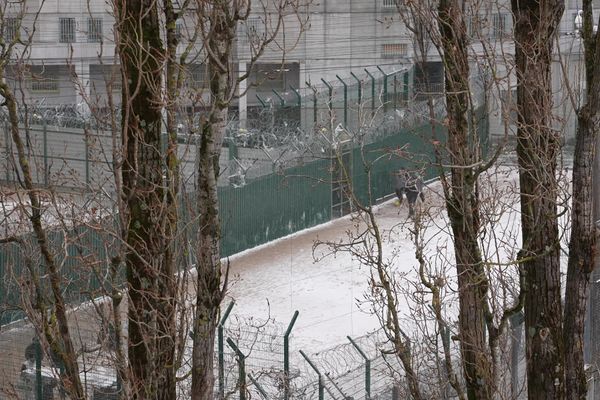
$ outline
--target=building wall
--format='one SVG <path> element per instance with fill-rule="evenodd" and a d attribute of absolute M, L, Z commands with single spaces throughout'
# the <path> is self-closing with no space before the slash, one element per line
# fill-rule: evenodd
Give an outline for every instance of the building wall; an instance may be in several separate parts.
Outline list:
<path fill-rule="evenodd" d="M 296 95 L 290 88 L 298 89 L 303 96 L 310 96 L 312 92 L 306 85 L 324 89 L 322 79 L 339 86 L 338 76 L 345 81 L 353 82 L 350 71 L 366 79 L 365 69 L 377 77 L 383 76 L 377 66 L 388 73 L 392 71 L 410 67 L 415 61 L 412 39 L 392 0 L 320 0 L 309 8 L 301 10 L 300 16 L 288 16 L 285 20 L 285 36 L 282 31 L 260 60 L 261 64 L 250 78 L 249 85 L 259 84 L 258 88 L 251 88 L 239 103 L 240 115 L 244 117 L 246 107 L 261 105 L 255 94 L 280 101 L 272 92 L 274 88 L 288 101 L 294 101 Z M 105 79 L 114 75 L 116 88 L 120 76 L 105 72 L 114 64 L 113 19 L 105 1 L 47 0 L 43 4 L 38 20 L 28 63 L 44 70 L 44 80 L 56 80 L 56 85 L 47 82 L 40 84 L 25 83 L 25 91 L 29 101 L 42 102 L 47 105 L 62 104 L 82 104 L 85 96 L 92 101 L 102 103 L 106 93 Z M 505 125 L 500 110 L 504 95 L 514 87 L 514 78 L 508 73 L 514 46 L 511 42 L 512 18 L 508 1 L 487 3 L 475 10 L 468 8 L 473 15 L 467 19 L 467 30 L 474 43 L 482 39 L 487 43 L 486 51 L 497 53 L 495 80 L 498 85 L 490 100 L 492 118 L 489 126 L 494 134 L 503 134 Z M 250 60 L 248 32 L 268 33 L 263 14 L 253 14 L 246 24 L 240 26 L 237 52 L 238 73 L 244 73 Z M 560 31 L 561 37 L 576 40 L 574 33 L 574 16 L 581 5 L 579 0 L 568 0 Z M 573 108 L 564 101 L 563 85 L 558 74 L 555 79 L 556 103 L 560 105 L 557 109 L 572 128 Z M 564 48 L 569 50 L 567 59 L 575 64 L 579 62 L 579 46 L 565 42 Z M 65 27 L 61 27 L 61 18 L 73 18 L 73 37 L 65 39 Z M 31 0 L 25 26 L 31 26 L 35 8 L 42 3 L 38 0 Z M 429 46 L 428 62 L 439 62 L 440 58 L 435 46 Z M 90 18 L 101 25 L 101 32 L 91 31 Z M 580 79 L 576 64 L 568 74 L 574 79 Z M 484 47 L 474 44 L 473 55 L 483 54 Z M 473 69 L 480 67 L 480 61 L 474 56 Z M 181 28 L 190 32 L 192 27 L 183 22 Z M 595 7 L 600 10 L 600 0 L 594 0 Z M 196 62 L 201 67 L 202 56 Z"/>

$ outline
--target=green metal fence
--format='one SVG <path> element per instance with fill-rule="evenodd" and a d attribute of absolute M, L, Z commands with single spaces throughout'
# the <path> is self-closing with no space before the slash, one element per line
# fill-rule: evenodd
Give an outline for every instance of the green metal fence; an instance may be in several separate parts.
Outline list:
<path fill-rule="evenodd" d="M 274 94 L 269 101 L 259 98 L 262 104 L 246 123 L 259 134 L 248 139 L 235 121 L 229 127 L 227 145 L 221 157 L 223 175 L 219 179 L 219 196 L 222 227 L 222 255 L 227 256 L 330 220 L 350 211 L 349 203 L 344 201 L 332 155 L 335 143 L 319 142 L 319 138 L 332 138 L 337 125 L 354 137 L 361 136 L 364 140 L 360 143 L 350 140 L 343 156 L 354 192 L 363 204 L 373 204 L 393 192 L 392 172 L 401 167 L 420 169 L 427 179 L 441 172 L 433 167 L 433 140 L 444 141 L 445 129 L 438 123 L 430 124 L 427 104 L 411 103 L 413 71 L 405 69 L 394 71 L 374 69 L 354 72 L 330 82 L 308 83 L 305 89 Z M 79 181 L 86 190 L 106 189 L 112 172 L 111 137 L 107 132 L 69 129 L 63 131 L 44 126 L 30 130 L 32 140 L 31 155 L 38 185 L 60 185 L 60 172 Z M 61 266 L 66 297 L 74 304 L 102 294 L 109 285 L 109 260 L 119 244 L 116 224 L 110 220 L 104 230 L 85 227 L 65 227 L 49 235 Z M 34 236 L 28 234 L 21 237 L 21 242 L 0 245 L 0 326 L 22 317 L 21 306 L 32 302 L 31 279 L 36 274 L 44 279 L 44 268 Z M 193 190 L 196 170 L 195 145 L 188 135 L 179 149 L 186 190 Z M 6 171 L 0 179 L 17 181 L 10 159 L 13 151 L 5 126 L 5 134 L 0 139 L 0 153 L 5 153 Z M 253 160 L 254 165 L 241 184 L 234 185 L 227 175 L 244 162 L 246 156 Z M 476 124 L 485 150 L 487 134 L 485 107 L 481 105 L 476 113 Z M 193 215 L 193 203 L 181 207 L 183 224 L 188 224 Z M 192 243 L 194 235 L 194 221 L 187 228 L 187 240 Z M 438 122 L 443 112 L 443 101 L 436 100 Z"/>

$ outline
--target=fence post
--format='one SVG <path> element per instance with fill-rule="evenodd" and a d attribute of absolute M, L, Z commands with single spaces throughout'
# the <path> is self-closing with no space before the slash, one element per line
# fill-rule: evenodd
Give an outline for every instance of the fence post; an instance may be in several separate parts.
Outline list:
<path fill-rule="evenodd" d="M 383 75 L 383 87 L 384 85 L 383 92 L 383 101 L 384 113 L 387 113 L 388 103 L 388 76 L 378 64 L 376 67 Z"/>
<path fill-rule="evenodd" d="M 316 126 L 318 111 L 317 113 L 318 107 L 318 103 L 317 92 L 316 88 L 311 85 L 308 81 L 305 81 L 305 83 L 313 92 L 313 122 Z"/>
<path fill-rule="evenodd" d="M 338 75 L 336 74 L 337 79 L 341 82 L 344 88 L 343 96 L 344 100 L 344 128 L 348 129 L 347 128 L 347 110 L 348 112 L 347 105 L 347 85 L 343 79 Z"/>
<path fill-rule="evenodd" d="M 299 352 L 307 362 L 312 369 L 317 373 L 318 377 L 318 386 L 319 400 L 323 400 L 324 398 L 324 386 L 322 376 L 319 370 L 314 364 L 302 350 L 299 351 Z"/>
<path fill-rule="evenodd" d="M 6 181 L 9 182 L 10 180 L 10 173 L 9 175 L 10 167 L 10 162 L 12 153 L 12 149 L 11 142 L 9 142 L 9 127 L 8 123 L 4 123 L 5 149 L 5 153 L 6 167 L 5 171 L 6 177 Z"/>
<path fill-rule="evenodd" d="M 333 133 L 333 87 L 326 81 L 322 78 L 321 77 L 321 81 L 325 84 L 328 89 L 328 103 L 330 132 Z"/>
<path fill-rule="evenodd" d="M 239 386 L 240 394 L 239 400 L 246 400 L 246 384 L 245 361 L 246 357 L 240 350 L 232 340 L 229 337 L 227 340 L 228 345 L 233 349 L 236 354 L 238 358 L 239 379 L 238 382 Z"/>
<path fill-rule="evenodd" d="M 285 99 L 274 89 L 272 89 L 272 92 L 279 98 L 281 107 L 284 108 L 285 108 Z"/>
<path fill-rule="evenodd" d="M 90 182 L 90 175 L 89 154 L 89 129 L 87 125 L 87 124 L 84 125 L 85 157 L 85 181 L 87 186 L 89 186 Z"/>
<path fill-rule="evenodd" d="M 371 396 L 370 389 L 371 383 L 370 364 L 370 360 L 362 350 L 353 339 L 349 336 L 347 336 L 348 339 L 365 361 L 365 393 L 366 391 L 365 400 L 369 400 Z"/>
<path fill-rule="evenodd" d="M 263 107 L 264 108 L 268 107 L 267 106 L 267 105 L 263 99 L 257 94 L 255 95 L 256 97 L 259 101 Z"/>
<path fill-rule="evenodd" d="M 43 384 L 41 366 L 42 368 L 42 351 L 41 344 L 38 338 L 36 337 L 32 340 L 34 340 L 35 351 L 36 373 L 36 381 L 35 385 L 36 393 L 36 400 L 43 400 Z"/>
<path fill-rule="evenodd" d="M 365 68 L 364 70 L 370 78 L 371 80 L 371 105 L 372 117 L 374 116 L 375 112 L 375 77 Z"/>
<path fill-rule="evenodd" d="M 301 95 L 298 90 L 291 85 L 290 84 L 290 89 L 294 92 L 297 97 L 297 98 L 298 104 L 297 102 L 298 107 L 302 107 L 302 99 Z"/>
<path fill-rule="evenodd" d="M 44 169 L 44 184 L 47 188 L 49 179 L 48 174 L 49 176 L 48 165 L 48 159 L 47 138 L 47 126 L 46 121 L 44 121 L 43 126 L 43 147 Z"/>
<path fill-rule="evenodd" d="M 350 72 L 351 76 L 357 81 L 357 87 L 358 91 L 357 96 L 358 94 L 357 101 L 357 106 L 358 104 L 357 111 L 357 127 L 360 128 L 360 113 L 362 109 L 362 83 L 360 79 L 352 72 Z"/>
<path fill-rule="evenodd" d="M 224 398 L 224 390 L 225 386 L 224 379 L 224 346 L 223 335 L 224 325 L 233 307 L 235 302 L 231 301 L 221 319 L 217 328 L 218 340 L 218 369 L 219 391 L 219 398 L 222 399 Z"/>
<path fill-rule="evenodd" d="M 289 388 L 290 384 L 289 369 L 290 371 L 289 362 L 289 336 L 297 318 L 300 313 L 296 310 L 293 315 L 292 319 L 285 333 L 284 338 L 284 399 L 287 400 L 289 399 Z"/>
<path fill-rule="evenodd" d="M 403 78 L 403 100 L 407 102 L 409 98 L 409 73 L 408 71 L 404 73 Z"/>

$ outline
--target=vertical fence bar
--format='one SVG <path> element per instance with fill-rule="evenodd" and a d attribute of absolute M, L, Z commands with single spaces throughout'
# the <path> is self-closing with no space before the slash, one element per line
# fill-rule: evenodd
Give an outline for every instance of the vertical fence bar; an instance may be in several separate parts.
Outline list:
<path fill-rule="evenodd" d="M 263 99 L 257 94 L 255 95 L 256 97 L 264 108 L 268 107 L 267 106 L 267 105 Z"/>
<path fill-rule="evenodd" d="M 393 97 L 393 103 L 395 111 L 398 107 L 397 106 L 397 76 L 398 75 L 394 74 L 394 82 L 393 86 L 394 90 Z"/>
<path fill-rule="evenodd" d="M 290 385 L 289 379 L 290 381 L 289 372 L 290 368 L 289 363 L 289 336 L 291 333 L 293 327 L 299 314 L 297 310 L 294 313 L 289 325 L 285 333 L 284 338 L 284 398 L 285 400 L 289 399 L 289 389 Z"/>
<path fill-rule="evenodd" d="M 317 111 L 318 107 L 317 90 L 307 81 L 305 81 L 305 83 L 313 92 L 313 121 L 316 126 L 317 120 Z"/>
<path fill-rule="evenodd" d="M 370 78 L 371 80 L 371 105 L 372 117 L 374 116 L 375 112 L 375 77 L 365 68 L 364 70 Z"/>
<path fill-rule="evenodd" d="M 333 119 L 334 115 L 333 108 L 333 87 L 326 81 L 322 78 L 321 77 L 321 81 L 325 84 L 328 89 L 328 101 L 329 119 L 330 131 L 332 134 L 333 130 Z"/>
<path fill-rule="evenodd" d="M 407 72 L 405 72 L 403 76 L 403 100 L 408 101 L 409 95 L 409 73 Z"/>
<path fill-rule="evenodd" d="M 348 339 L 365 361 L 365 400 L 369 400 L 371 396 L 371 381 L 370 360 L 354 340 L 349 336 L 347 336 Z"/>
<path fill-rule="evenodd" d="M 383 101 L 384 113 L 387 113 L 388 105 L 388 76 L 379 65 L 376 65 L 377 69 L 383 74 Z"/>
<path fill-rule="evenodd" d="M 302 105 L 302 97 L 299 91 L 291 85 L 290 84 L 290 89 L 294 92 L 297 98 L 297 103 L 298 107 L 301 107 Z"/>
<path fill-rule="evenodd" d="M 9 182 L 10 178 L 9 169 L 10 171 L 10 163 L 12 150 L 12 146 L 9 146 L 10 142 L 9 141 L 9 127 L 8 123 L 4 123 L 5 148 L 5 152 L 6 168 L 5 172 L 6 176 L 6 181 Z"/>
<path fill-rule="evenodd" d="M 343 93 L 344 105 L 344 128 L 348 129 L 347 128 L 347 115 L 348 111 L 347 92 L 347 85 L 343 79 L 338 75 L 336 73 L 336 77 L 342 84 L 344 89 Z"/>
<path fill-rule="evenodd" d="M 38 338 L 34 338 L 36 368 L 35 373 L 36 378 L 35 383 L 36 396 L 36 400 L 43 400 L 43 386 L 41 366 L 42 366 L 42 351 L 41 344 Z"/>
<path fill-rule="evenodd" d="M 274 89 L 272 89 L 272 92 L 277 96 L 280 101 L 280 104 L 283 109 L 285 106 L 285 99 Z"/>
<path fill-rule="evenodd" d="M 352 72 L 350 72 L 351 75 L 357 82 L 357 128 L 360 128 L 361 123 L 360 122 L 360 117 L 362 109 L 362 83 L 360 79 Z"/>
<path fill-rule="evenodd" d="M 89 150 L 89 129 L 86 124 L 84 128 L 85 154 L 85 179 L 86 185 L 90 185 L 90 179 Z"/>
<path fill-rule="evenodd" d="M 223 338 L 224 325 L 233 307 L 235 302 L 231 301 L 221 319 L 217 328 L 218 342 L 218 369 L 219 391 L 219 398 L 222 399 L 224 398 L 224 391 L 225 387 L 224 376 L 224 336 Z"/>
<path fill-rule="evenodd" d="M 238 358 L 239 380 L 238 379 L 239 391 L 240 396 L 238 400 L 246 400 L 246 384 L 245 361 L 246 357 L 240 350 L 232 340 L 229 337 L 227 340 L 228 345 L 233 349 L 236 354 Z"/>
<path fill-rule="evenodd" d="M 44 185 L 48 187 L 49 176 L 48 178 L 49 173 L 48 168 L 49 170 L 48 163 L 48 158 L 47 137 L 47 125 L 45 121 L 44 120 L 43 127 L 43 157 L 44 163 L 43 161 L 44 167 Z"/>
<path fill-rule="evenodd" d="M 299 352 L 313 370 L 317 373 L 318 377 L 318 395 L 319 400 L 323 400 L 324 398 L 324 385 L 321 373 L 317 367 L 302 350 L 299 351 Z"/>

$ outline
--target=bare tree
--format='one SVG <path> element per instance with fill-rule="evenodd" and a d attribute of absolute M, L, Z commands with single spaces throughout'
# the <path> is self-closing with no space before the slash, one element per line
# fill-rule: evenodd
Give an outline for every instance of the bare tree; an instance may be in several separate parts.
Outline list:
<path fill-rule="evenodd" d="M 72 398 L 84 400 L 84 392 L 79 376 L 79 369 L 76 360 L 76 355 L 67 318 L 67 305 L 61 288 L 62 280 L 60 268 L 57 257 L 50 243 L 47 229 L 42 220 L 43 207 L 39 189 L 34 186 L 33 174 L 26 142 L 22 136 L 18 111 L 19 100 L 12 87 L 6 82 L 7 68 L 10 64 L 17 64 L 24 61 L 31 45 L 39 12 L 38 7 L 33 23 L 26 32 L 23 19 L 29 5 L 24 2 L 4 3 L 0 8 L 0 24 L 3 34 L 0 40 L 0 96 L 4 99 L 1 105 L 7 112 L 11 138 L 16 148 L 17 161 L 22 173 L 20 182 L 29 202 L 26 213 L 38 243 L 40 251 L 43 257 L 44 267 L 49 279 L 52 296 L 49 302 L 38 292 L 35 301 L 35 307 L 40 319 L 42 334 L 53 352 L 65 368 L 60 377 L 63 385 Z M 10 28 L 15 29 L 13 38 L 5 38 L 4 33 L 10 17 L 17 23 Z M 37 287 L 41 290 L 39 275 L 31 264 L 30 271 Z M 25 131 L 27 131 L 27 119 L 25 119 Z"/>
<path fill-rule="evenodd" d="M 525 275 L 525 320 L 527 360 L 528 394 L 530 399 L 564 398 L 564 377 L 562 313 L 560 271 L 560 245 L 557 212 L 557 157 L 560 146 L 560 133 L 553 129 L 552 113 L 551 68 L 554 38 L 564 9 L 564 2 L 559 0 L 546 2 L 528 1 L 511 1 L 515 24 L 514 35 L 516 56 L 517 98 L 518 107 L 517 150 L 520 174 L 522 239 L 521 261 Z"/>
<path fill-rule="evenodd" d="M 564 336 L 565 397 L 569 399 L 585 399 L 587 394 L 587 382 L 583 354 L 583 340 L 587 300 L 591 273 L 595 266 L 597 242 L 597 226 L 594 220 L 594 161 L 596 156 L 600 125 L 600 36 L 593 31 L 592 1 L 587 0 L 583 1 L 583 29 L 581 33 L 583 44 L 586 86 L 585 102 L 577 114 L 577 127 L 573 171 L 573 191 L 571 217 L 571 231 L 565 300 L 564 321 Z"/>

